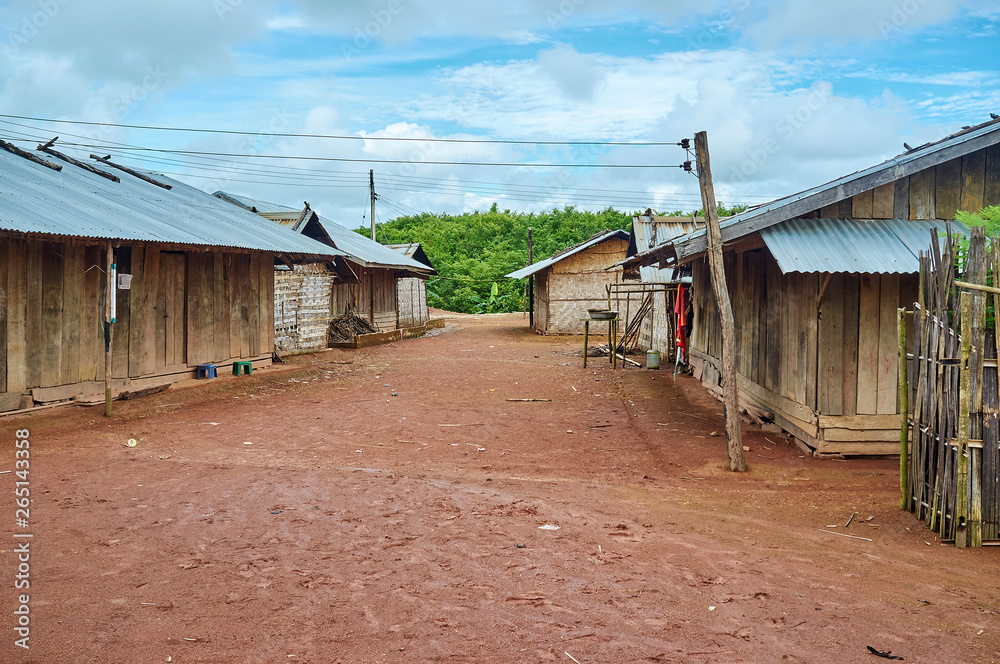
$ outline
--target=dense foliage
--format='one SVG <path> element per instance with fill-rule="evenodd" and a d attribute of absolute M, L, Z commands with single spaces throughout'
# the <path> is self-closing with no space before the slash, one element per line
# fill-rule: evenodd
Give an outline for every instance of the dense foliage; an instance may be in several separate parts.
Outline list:
<path fill-rule="evenodd" d="M 609 208 L 599 212 L 581 211 L 572 206 L 541 213 L 523 213 L 507 210 L 500 211 L 495 204 L 489 211 L 477 211 L 460 215 L 424 214 L 396 218 L 377 227 L 377 239 L 384 244 L 419 242 L 438 272 L 438 276 L 427 281 L 428 305 L 452 311 L 470 313 L 492 313 L 523 310 L 525 281 L 505 278 L 506 274 L 526 266 L 528 257 L 527 228 L 532 228 L 534 261 L 542 260 L 563 249 L 584 241 L 601 231 L 613 229 L 629 229 L 633 213 L 625 213 Z M 357 233 L 369 235 L 370 229 L 358 228 Z M 720 215 L 730 214 L 729 210 L 720 209 Z"/>
<path fill-rule="evenodd" d="M 956 215 L 956 219 L 969 227 L 976 226 L 984 226 L 985 234 L 989 237 L 996 238 L 1000 233 L 1000 205 L 993 205 L 978 211 L 971 212 L 967 211 L 959 211 Z"/>

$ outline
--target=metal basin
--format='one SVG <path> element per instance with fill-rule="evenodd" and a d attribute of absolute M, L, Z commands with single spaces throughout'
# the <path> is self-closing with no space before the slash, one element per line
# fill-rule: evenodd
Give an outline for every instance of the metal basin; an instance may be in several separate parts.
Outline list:
<path fill-rule="evenodd" d="M 614 319 L 617 315 L 618 311 L 590 309 L 588 311 L 591 319 L 598 320 L 609 320 Z"/>

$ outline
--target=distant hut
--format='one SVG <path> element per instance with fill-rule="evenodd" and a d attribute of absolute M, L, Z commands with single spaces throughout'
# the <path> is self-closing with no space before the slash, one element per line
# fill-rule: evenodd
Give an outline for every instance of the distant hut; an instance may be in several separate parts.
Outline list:
<path fill-rule="evenodd" d="M 1000 203 L 1000 122 L 994 120 L 912 149 L 884 163 L 736 215 L 721 224 L 727 281 L 734 309 L 740 396 L 747 405 L 772 414 L 774 421 L 816 452 L 848 454 L 893 454 L 899 451 L 899 421 L 897 399 L 897 308 L 910 306 L 917 296 L 918 253 L 930 249 L 932 228 L 942 234 L 959 209 L 974 210 Z M 698 231 L 641 253 L 629 260 L 629 265 L 691 266 L 693 279 L 695 321 L 690 350 L 695 373 L 710 390 L 720 392 L 721 328 L 710 283 L 704 231 Z M 952 231 L 964 231 L 960 224 L 951 223 Z"/>
<path fill-rule="evenodd" d="M 607 270 L 626 257 L 629 235 L 625 230 L 607 230 L 596 234 L 586 241 L 563 250 L 548 258 L 506 275 L 510 278 L 519 279 L 534 276 L 534 330 L 544 334 L 582 334 L 584 330 L 583 319 L 588 318 L 588 308 L 605 309 L 608 305 L 607 284 L 621 282 L 622 267 Z"/>
<path fill-rule="evenodd" d="M 435 273 L 434 269 L 321 216 L 307 204 L 301 210 L 220 191 L 215 196 L 338 250 L 343 253 L 345 261 L 324 266 L 301 267 L 277 266 L 275 273 L 275 336 L 278 349 L 289 351 L 323 350 L 329 346 L 328 334 L 331 320 L 349 313 L 365 318 L 373 326 L 383 332 L 409 327 L 410 317 L 400 318 L 397 279 L 404 277 L 424 278 Z"/>

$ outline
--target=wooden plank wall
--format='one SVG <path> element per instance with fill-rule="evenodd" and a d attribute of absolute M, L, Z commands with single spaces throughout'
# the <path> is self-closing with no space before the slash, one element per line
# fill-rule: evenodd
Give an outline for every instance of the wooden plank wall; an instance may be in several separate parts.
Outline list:
<path fill-rule="evenodd" d="M 946 162 L 903 178 L 857 194 L 851 198 L 822 208 L 806 216 L 811 217 L 865 219 L 955 220 L 957 210 L 973 212 L 987 206 L 1000 204 L 1000 145 L 995 145 Z"/>
<path fill-rule="evenodd" d="M 826 275 L 795 273 L 781 274 L 776 263 L 764 249 L 737 254 L 726 253 L 727 278 L 732 298 L 737 335 L 738 369 L 744 377 L 773 394 L 827 416 L 886 415 L 896 414 L 896 308 L 916 295 L 916 275 L 831 275 L 821 303 L 817 300 Z M 721 330 L 706 264 L 700 259 L 693 264 L 695 325 L 692 342 L 694 348 L 717 359 L 721 353 Z"/>
<path fill-rule="evenodd" d="M 335 316 L 351 310 L 351 302 L 358 315 L 376 324 L 383 331 L 396 330 L 398 317 L 396 285 L 396 271 L 384 268 L 354 267 L 360 281 L 359 284 L 335 286 L 331 309 Z"/>
<path fill-rule="evenodd" d="M 217 362 L 268 355 L 273 348 L 273 259 L 268 254 L 163 251 L 154 245 L 120 246 L 115 253 L 119 274 L 132 274 L 131 290 L 116 290 L 117 321 L 113 328 L 112 377 L 131 378 L 174 373 L 203 362 Z M 101 304 L 103 285 L 104 248 L 98 245 L 45 242 L 0 238 L 0 342 L 0 394 L 104 379 L 104 349 Z"/>

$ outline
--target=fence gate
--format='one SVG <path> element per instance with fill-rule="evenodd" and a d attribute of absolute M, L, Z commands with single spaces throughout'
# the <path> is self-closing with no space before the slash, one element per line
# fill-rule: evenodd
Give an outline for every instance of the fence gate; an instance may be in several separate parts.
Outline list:
<path fill-rule="evenodd" d="M 934 232 L 930 255 L 922 256 L 918 302 L 914 306 L 911 339 L 905 340 L 905 327 L 900 325 L 901 353 L 906 353 L 906 385 L 900 385 L 901 409 L 908 418 L 912 434 L 909 456 L 901 461 L 902 505 L 943 537 L 961 547 L 1000 543 L 1000 435 L 997 357 L 997 318 L 993 313 L 1000 311 L 1000 289 L 985 285 L 1000 274 L 1000 241 L 988 248 L 982 228 L 973 228 L 964 273 L 959 280 L 955 267 L 959 248 L 950 236 L 941 243 Z"/>

